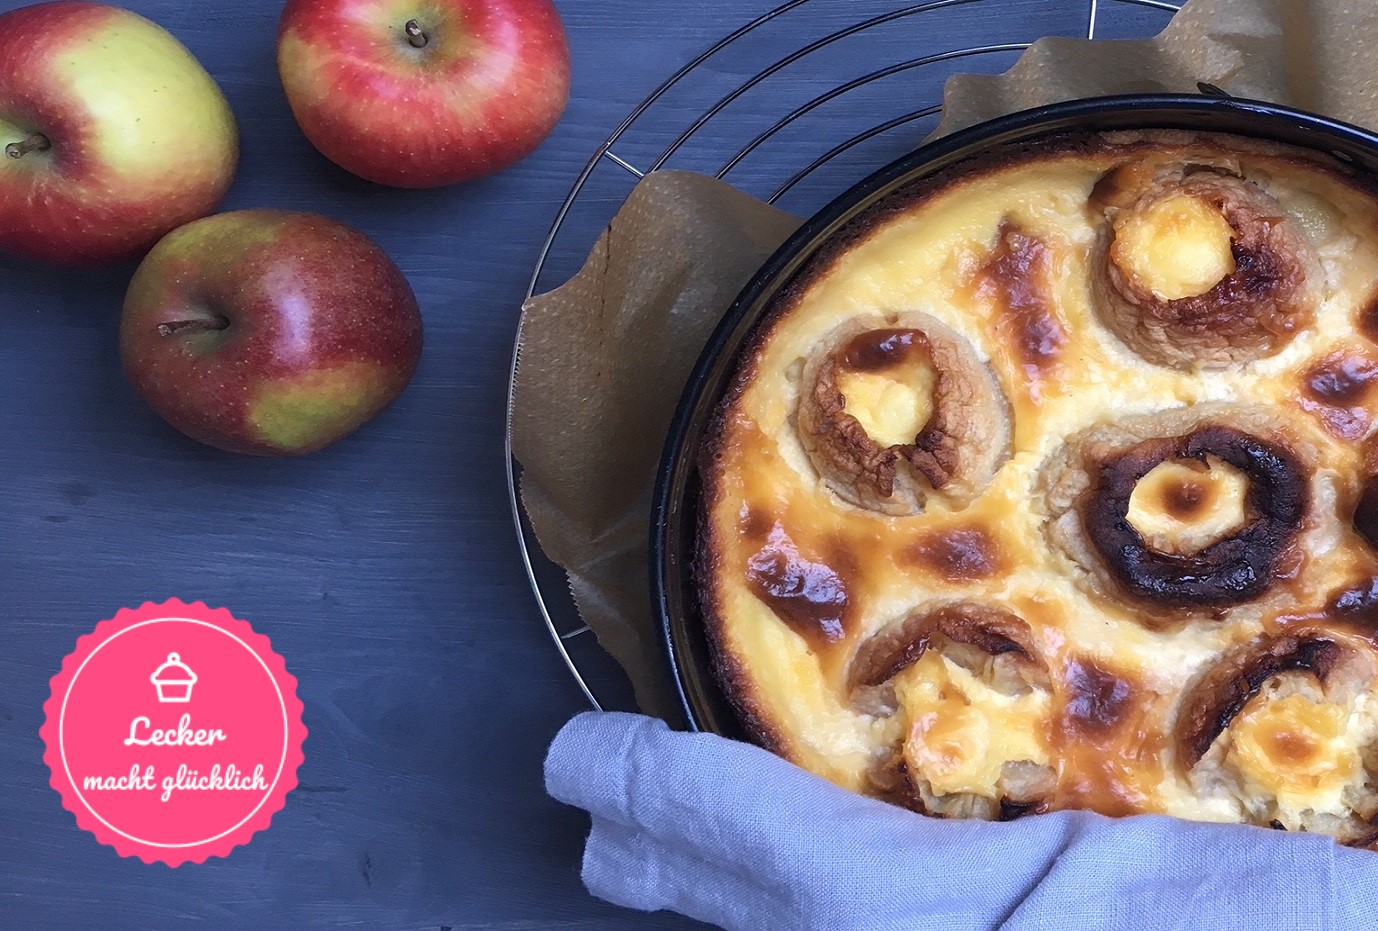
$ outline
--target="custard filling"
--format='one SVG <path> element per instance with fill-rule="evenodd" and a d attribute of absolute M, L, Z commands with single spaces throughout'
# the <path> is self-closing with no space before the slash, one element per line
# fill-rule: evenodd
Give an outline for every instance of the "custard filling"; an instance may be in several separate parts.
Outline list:
<path fill-rule="evenodd" d="M 1129 500 L 1127 519 L 1149 548 L 1161 553 L 1190 556 L 1241 529 L 1246 523 L 1247 477 L 1233 466 L 1209 455 L 1205 464 L 1194 460 L 1168 460 L 1157 465 L 1136 484 Z"/>
<path fill-rule="evenodd" d="M 881 372 L 840 371 L 837 380 L 838 388 L 844 398 L 846 412 L 857 420 L 870 438 L 883 448 L 913 444 L 916 438 L 932 417 L 935 376 L 931 368 L 919 360 L 912 360 Z"/>
<path fill-rule="evenodd" d="M 903 752 L 911 773 L 928 781 L 934 794 L 970 793 L 992 798 L 999 797 L 998 783 L 1006 762 L 1028 761 L 1046 766 L 1051 758 L 1044 733 L 1050 707 L 1050 695 L 1036 688 L 1019 695 L 1009 695 L 990 686 L 964 667 L 931 650 L 894 680 L 897 699 L 907 718 L 909 729 Z"/>
<path fill-rule="evenodd" d="M 1246 792 L 1274 797 L 1283 812 L 1344 812 L 1344 791 L 1363 773 L 1358 751 L 1349 734 L 1350 710 L 1328 702 L 1317 702 L 1303 694 L 1295 693 L 1270 701 L 1253 701 L 1231 726 L 1232 741 L 1226 758 L 1241 775 Z"/>
<path fill-rule="evenodd" d="M 1114 263 L 1162 300 L 1177 300 L 1204 294 L 1237 269 L 1231 246 L 1235 231 L 1219 211 L 1196 197 L 1177 195 L 1155 201 L 1142 210 L 1128 214 L 1116 225 L 1112 256 Z"/>

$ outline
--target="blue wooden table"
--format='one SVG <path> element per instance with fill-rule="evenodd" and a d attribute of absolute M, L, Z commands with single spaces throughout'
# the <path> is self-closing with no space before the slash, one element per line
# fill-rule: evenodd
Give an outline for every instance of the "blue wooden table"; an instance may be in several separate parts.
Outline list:
<path fill-rule="evenodd" d="M 550 801 L 541 790 L 541 755 L 559 725 L 585 704 L 548 642 L 519 563 L 504 482 L 503 417 L 511 345 L 519 306 L 545 231 L 580 167 L 622 116 L 676 67 L 771 4 L 757 0 L 559 0 L 574 52 L 572 106 L 552 139 L 526 163 L 500 176 L 441 192 L 393 192 L 356 181 L 330 166 L 300 137 L 284 101 L 273 64 L 278 0 L 125 0 L 181 38 L 221 83 L 238 117 L 244 144 L 240 174 L 225 207 L 271 206 L 325 213 L 370 233 L 396 258 L 417 292 L 425 316 L 427 346 L 414 384 L 377 422 L 322 454 L 286 462 L 241 458 L 196 445 L 165 426 L 127 386 L 117 362 L 116 322 L 130 268 L 64 272 L 0 258 L 0 927 L 222 927 L 682 927 L 681 919 L 625 913 L 586 895 L 577 877 L 585 818 Z M 49 786 L 38 733 L 50 680 L 78 637 L 121 607 L 174 596 L 228 607 L 269 636 L 299 681 L 309 735 L 298 788 L 267 830 L 228 857 L 173 870 L 120 857 L 79 829 Z M 1086 30 L 1086 0 L 962 4 L 947 24 L 896 36 L 918 55 L 998 33 L 1000 43 Z M 590 189 L 595 209 L 572 222 L 547 272 L 556 279 L 569 271 L 635 178 L 615 167 Z M 685 122 L 756 66 L 728 62 L 710 67 L 703 100 L 672 100 L 660 120 Z M 761 194 L 797 159 L 781 153 L 744 164 L 732 180 Z M 815 0 L 827 29 L 900 4 Z M 840 176 L 797 187 L 786 205 L 803 213 L 861 170 L 843 163 Z M 1143 35 L 1167 21 L 1161 10 L 1129 9 L 1104 31 Z M 791 39 L 792 19 L 742 53 L 760 64 Z M 731 136 L 749 139 L 761 125 L 745 106 L 718 123 Z M 795 83 L 805 90 L 838 82 L 831 73 L 804 71 Z M 1014 61 L 1010 50 L 988 54 L 975 67 L 997 71 Z M 931 127 L 918 123 L 886 145 L 904 149 Z M 629 139 L 630 158 L 652 152 Z"/>

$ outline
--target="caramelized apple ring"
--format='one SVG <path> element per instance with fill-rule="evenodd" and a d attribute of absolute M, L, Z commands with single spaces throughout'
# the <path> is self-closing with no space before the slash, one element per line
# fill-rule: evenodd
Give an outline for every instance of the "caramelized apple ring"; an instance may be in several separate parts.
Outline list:
<path fill-rule="evenodd" d="M 1272 410 L 1214 403 L 1135 417 L 1093 427 L 1071 438 L 1043 475 L 1050 518 L 1045 526 L 1051 543 L 1087 571 L 1092 591 L 1151 609 L 1141 617 L 1149 626 L 1162 626 L 1185 615 L 1202 614 L 1219 618 L 1226 609 L 1263 598 L 1278 579 L 1296 572 L 1302 556 L 1299 543 L 1313 512 L 1316 451 L 1300 430 L 1291 430 Z M 1157 490 L 1178 511 L 1167 532 L 1157 534 L 1138 498 L 1150 473 L 1169 475 Z M 1211 489 L 1224 478 L 1233 492 L 1219 495 Z"/>
<path fill-rule="evenodd" d="M 901 739 L 879 758 L 868 774 L 872 789 L 879 795 L 914 810 L 946 817 L 973 817 L 1004 820 L 1044 809 L 1057 781 L 1046 735 L 1050 713 L 1051 680 L 1045 663 L 1034 648 L 1030 629 L 1022 619 L 1000 608 L 967 602 L 959 602 L 913 613 L 863 642 L 848 667 L 848 692 L 852 707 L 877 716 L 902 716 Z M 1010 743 L 1002 752 L 989 746 L 1003 732 Z M 983 704 L 983 696 L 998 695 L 995 705 Z M 925 668 L 924 657 L 937 658 Z"/>
<path fill-rule="evenodd" d="M 1369 645 L 1335 631 L 1300 629 L 1285 634 L 1265 636 L 1227 652 L 1185 693 L 1177 717 L 1174 735 L 1178 765 L 1200 793 L 1234 795 L 1253 822 L 1294 830 L 1322 831 L 1352 842 L 1362 842 L 1378 812 L 1378 792 L 1373 783 L 1374 712 L 1360 698 L 1378 683 L 1378 659 Z"/>
<path fill-rule="evenodd" d="M 955 506 L 963 506 L 982 491 L 1009 455 L 1011 435 L 1010 407 L 992 372 L 962 336 L 926 314 L 904 314 L 854 319 L 838 327 L 821 344 L 804 367 L 797 421 L 801 443 L 826 485 L 842 499 L 863 508 L 897 516 L 922 512 L 929 494 L 939 493 Z M 850 401 L 844 388 L 850 383 L 871 396 Z"/>
<path fill-rule="evenodd" d="M 1104 216 L 1091 264 L 1094 304 L 1104 324 L 1130 348 L 1152 363 L 1177 367 L 1217 367 L 1274 355 L 1313 320 L 1324 291 L 1324 271 L 1316 252 L 1296 222 L 1260 186 L 1223 167 L 1179 163 L 1155 166 L 1127 165 L 1113 171 L 1097 187 L 1091 209 L 1103 209 Z"/>

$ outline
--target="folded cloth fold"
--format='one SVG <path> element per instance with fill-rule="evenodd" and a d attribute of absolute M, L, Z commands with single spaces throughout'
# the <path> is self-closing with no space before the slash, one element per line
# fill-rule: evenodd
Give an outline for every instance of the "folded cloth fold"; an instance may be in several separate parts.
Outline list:
<path fill-rule="evenodd" d="M 572 719 L 555 738 L 545 764 L 546 788 L 554 798 L 589 811 L 593 823 L 583 860 L 583 879 L 592 893 L 619 905 L 649 911 L 668 909 L 731 929 L 1000 929 L 1076 929 L 1319 929 L 1378 928 L 1378 854 L 1339 847 L 1327 837 L 1148 816 L 1112 819 L 1085 812 L 1060 812 L 1004 823 L 935 820 L 847 792 L 757 747 L 710 735 L 673 732 L 660 720 L 629 714 L 587 712 Z"/>

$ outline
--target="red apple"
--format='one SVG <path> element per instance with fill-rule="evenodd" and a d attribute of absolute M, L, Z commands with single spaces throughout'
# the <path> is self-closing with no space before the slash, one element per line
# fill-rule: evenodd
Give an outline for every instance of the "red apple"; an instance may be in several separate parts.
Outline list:
<path fill-rule="evenodd" d="M 331 161 L 365 179 L 397 187 L 425 188 L 472 179 L 508 167 L 532 152 L 554 128 L 569 99 L 570 53 L 559 16 L 550 0 L 288 0 L 282 16 L 278 44 L 279 69 L 291 109 L 307 137 Z"/>
<path fill-rule="evenodd" d="M 384 251 L 361 233 L 323 216 L 270 210 L 250 210 L 217 215 L 180 227 L 158 243 L 137 269 L 125 299 L 120 336 L 123 366 L 137 390 L 165 420 L 192 438 L 231 452 L 289 456 L 317 450 L 348 434 L 381 411 L 401 393 L 413 375 L 421 351 L 423 327 L 415 298 L 404 276 Z"/>
<path fill-rule="evenodd" d="M 221 90 L 185 47 L 161 27 L 129 11 L 97 3 L 53 1 L 0 14 L 0 250 L 31 258 L 70 264 L 110 261 L 139 254 L 175 227 L 213 211 L 232 182 L 238 154 L 235 121 Z"/>

